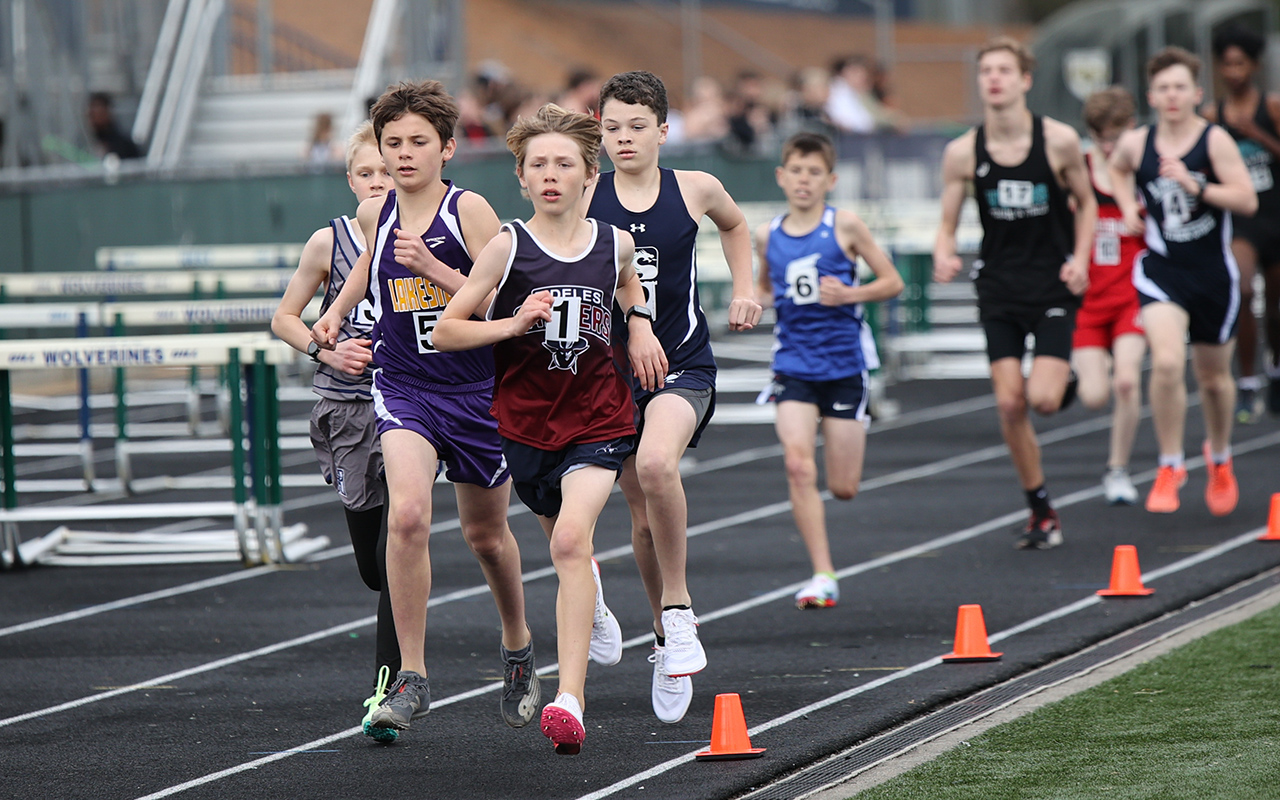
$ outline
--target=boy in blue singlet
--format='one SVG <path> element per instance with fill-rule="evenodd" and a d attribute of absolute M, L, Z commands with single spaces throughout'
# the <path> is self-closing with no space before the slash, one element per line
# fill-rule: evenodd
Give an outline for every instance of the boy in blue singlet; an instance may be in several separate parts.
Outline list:
<path fill-rule="evenodd" d="M 311 414 L 310 437 L 326 481 L 334 487 L 342 502 L 359 573 L 368 588 L 380 592 L 376 638 L 377 677 L 374 694 L 364 703 L 369 709 L 366 720 L 385 695 L 389 677 L 399 671 L 400 659 L 386 579 L 386 537 L 382 523 L 385 499 L 382 453 L 375 430 L 370 373 L 372 310 L 367 298 L 344 320 L 340 340 L 333 350 L 322 350 L 312 339 L 301 315 L 319 287 L 324 287 L 323 314 L 340 293 L 354 264 L 368 247 L 362 231 L 347 216 L 334 219 L 310 236 L 271 323 L 273 332 L 296 349 L 307 354 L 317 363 L 313 390 L 320 398 Z M 346 154 L 348 183 L 360 204 L 370 198 L 382 198 L 391 187 L 391 180 L 374 139 L 372 123 L 366 122 L 350 137 Z M 385 740 L 395 739 L 396 731 L 381 734 Z"/>
<path fill-rule="evenodd" d="M 495 371 L 490 347 L 443 354 L 432 345 L 432 330 L 450 296 L 465 284 L 475 256 L 499 230 L 497 215 L 483 198 L 442 179 L 441 170 L 454 153 L 458 107 L 438 81 L 392 86 L 371 108 L 374 132 L 396 188 L 384 199 L 367 200 L 358 208 L 358 221 L 370 246 L 355 265 L 341 294 L 313 328 L 312 339 L 323 348 L 336 347 L 343 320 L 368 292 L 373 295 L 373 397 L 385 465 L 388 500 L 387 579 L 403 667 L 364 727 L 368 735 L 384 740 L 390 730 L 404 730 L 430 710 L 430 695 L 425 662 L 425 632 L 432 573 L 429 552 L 432 487 L 442 462 L 455 489 L 463 536 L 479 561 L 497 605 L 502 627 L 501 651 L 505 682 L 499 709 L 506 724 L 519 728 L 531 721 L 540 697 L 530 633 L 525 617 L 519 548 L 506 522 L 511 483 L 494 421 L 488 413 Z"/>
<path fill-rule="evenodd" d="M 687 506 L 678 466 L 686 447 L 695 447 L 714 411 L 716 371 L 708 325 L 698 298 L 695 248 L 700 219 L 707 217 L 716 223 L 734 284 L 729 311 L 729 330 L 748 331 L 758 322 L 762 310 L 752 295 L 750 233 L 745 217 L 718 180 L 705 172 L 659 168 L 659 150 L 666 138 L 668 102 L 663 81 L 650 72 L 634 71 L 612 76 L 601 89 L 600 104 L 604 148 L 614 166 L 586 191 L 586 215 L 629 232 L 636 244 L 635 265 L 645 291 L 645 309 L 670 364 L 663 386 L 650 391 L 632 379 L 639 435 L 635 456 L 626 460 L 620 483 L 631 511 L 633 552 L 652 608 L 656 641 L 651 696 L 655 714 L 665 723 L 679 722 L 693 698 L 690 675 L 706 668 L 706 656 L 698 637 L 686 575 L 687 543 Z M 613 313 L 614 336 L 625 345 L 628 329 L 620 309 Z"/>
<path fill-rule="evenodd" d="M 776 308 L 773 399 L 777 402 L 776 432 L 783 447 L 792 511 L 813 566 L 813 578 L 795 595 L 798 608 L 834 607 L 840 596 L 829 546 L 823 502 L 817 488 L 816 433 L 822 426 L 828 487 L 836 498 L 848 501 L 856 495 L 861 477 L 867 432 L 868 372 L 879 365 L 871 330 L 863 316 L 862 305 L 897 297 L 905 284 L 888 256 L 876 245 L 865 223 L 852 212 L 831 207 L 825 200 L 835 183 L 835 152 L 830 140 L 819 134 L 800 132 L 785 142 L 775 177 L 787 200 L 789 211 L 757 229 L 756 240 L 761 266 L 757 279 L 758 297 Z M 861 255 L 877 278 L 864 286 L 859 282 L 856 259 Z"/>
<path fill-rule="evenodd" d="M 1168 47 L 1151 57 L 1147 65 L 1149 106 L 1157 113 L 1157 123 L 1126 132 L 1120 139 L 1108 164 L 1115 196 L 1130 232 L 1145 234 L 1147 249 L 1137 257 L 1133 273 L 1151 352 L 1149 395 L 1159 452 L 1157 477 L 1144 505 L 1151 513 L 1172 513 L 1180 507 L 1179 490 L 1186 481 L 1183 442 L 1187 401 L 1185 375 L 1188 339 L 1205 422 L 1206 504 L 1212 514 L 1223 517 L 1234 510 L 1239 500 L 1230 447 L 1235 399 L 1231 362 L 1240 307 L 1240 271 L 1230 248 L 1233 214 L 1253 215 L 1259 202 L 1242 155 L 1229 132 L 1196 114 L 1204 93 L 1197 83 L 1200 59 L 1182 48 Z M 1140 217 L 1136 191 L 1141 193 L 1148 214 L 1145 221 Z"/>

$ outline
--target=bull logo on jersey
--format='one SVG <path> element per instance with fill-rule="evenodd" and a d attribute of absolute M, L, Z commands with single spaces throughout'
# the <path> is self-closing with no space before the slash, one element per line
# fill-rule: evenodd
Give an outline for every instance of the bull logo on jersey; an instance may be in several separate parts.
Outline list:
<path fill-rule="evenodd" d="M 589 343 L 584 339 L 580 339 L 570 344 L 561 342 L 543 341 L 542 346 L 550 352 L 551 358 L 548 369 L 557 370 L 565 370 L 577 374 L 578 356 L 589 348 Z"/>

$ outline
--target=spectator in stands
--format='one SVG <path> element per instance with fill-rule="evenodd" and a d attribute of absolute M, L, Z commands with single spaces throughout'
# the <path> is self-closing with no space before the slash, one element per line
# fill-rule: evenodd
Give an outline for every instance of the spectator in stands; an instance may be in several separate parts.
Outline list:
<path fill-rule="evenodd" d="M 775 126 L 778 120 L 778 111 L 767 102 L 765 81 L 759 73 L 751 70 L 744 70 L 738 74 L 731 101 L 731 114 L 728 119 L 729 136 L 726 142 L 732 152 L 745 153 L 761 153 L 767 147 L 771 147 Z"/>
<path fill-rule="evenodd" d="M 729 132 L 727 109 L 721 86 L 713 77 L 703 76 L 694 80 L 691 99 L 684 112 L 684 140 L 690 142 L 713 142 L 722 140 Z"/>
<path fill-rule="evenodd" d="M 829 117 L 840 131 L 848 133 L 871 133 L 876 127 L 875 118 L 870 109 L 872 80 L 871 64 L 864 56 L 855 55 L 840 58 L 832 63 L 826 111 Z"/>
<path fill-rule="evenodd" d="M 462 90 L 456 98 L 459 109 L 459 117 L 456 132 L 457 139 L 461 142 L 482 142 L 495 135 L 486 118 L 482 104 L 474 92 L 467 90 Z"/>
<path fill-rule="evenodd" d="M 112 97 L 104 92 L 93 92 L 88 99 L 87 116 L 91 131 L 95 153 L 100 157 L 113 155 L 121 159 L 131 159 L 140 158 L 143 154 L 139 147 L 128 134 L 121 130 L 114 117 Z"/>
<path fill-rule="evenodd" d="M 308 164 L 313 167 L 319 167 L 328 165 L 338 160 L 341 154 L 334 139 L 334 125 L 332 115 L 326 112 L 322 112 L 315 115 L 311 136 L 308 143 L 305 156 Z"/>
<path fill-rule="evenodd" d="M 802 131 L 817 133 L 832 138 L 836 131 L 835 126 L 827 112 L 826 107 L 830 92 L 829 72 L 821 67 L 807 67 L 795 75 L 793 87 L 793 95 L 788 111 L 780 123 L 780 135 L 789 136 Z"/>
<path fill-rule="evenodd" d="M 602 83 L 600 76 L 589 68 L 577 68 L 570 73 L 567 81 L 565 90 L 555 102 L 567 110 L 597 116 L 598 112 L 599 94 Z"/>

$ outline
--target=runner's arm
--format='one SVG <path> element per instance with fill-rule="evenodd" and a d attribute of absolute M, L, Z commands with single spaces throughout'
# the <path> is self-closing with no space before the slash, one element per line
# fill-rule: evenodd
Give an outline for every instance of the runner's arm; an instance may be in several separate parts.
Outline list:
<path fill-rule="evenodd" d="M 487 299 L 495 291 L 501 279 L 514 244 L 513 235 L 503 232 L 491 240 L 480 253 L 473 265 L 470 277 L 449 302 L 436 325 L 432 335 L 432 343 L 439 350 L 445 352 L 473 349 L 522 335 L 538 320 L 550 321 L 551 296 L 549 292 L 540 292 L 526 299 L 514 317 L 495 320 L 479 320 L 472 318 L 482 312 Z"/>
<path fill-rule="evenodd" d="M 687 173 L 696 180 L 707 216 L 715 223 L 719 231 L 722 249 L 732 278 L 732 297 L 729 309 L 729 328 L 733 331 L 746 331 L 758 324 L 762 308 L 755 298 L 752 283 L 752 248 L 751 233 L 745 216 L 719 180 L 707 173 Z"/>
<path fill-rule="evenodd" d="M 756 253 L 758 257 L 759 268 L 756 277 L 756 300 L 764 307 L 772 307 L 774 303 L 773 291 L 767 256 L 769 232 L 769 223 L 763 223 L 757 229 L 755 235 Z"/>
<path fill-rule="evenodd" d="M 944 150 L 942 167 L 941 220 L 936 238 L 933 256 L 934 266 L 934 280 L 940 282 L 951 282 L 959 272 L 963 263 L 957 252 L 956 235 L 961 211 L 973 169 L 973 139 L 967 134 L 950 142 Z"/>
<path fill-rule="evenodd" d="M 876 280 L 855 286 L 849 285 L 834 276 L 823 276 L 820 280 L 820 301 L 823 305 L 832 306 L 884 301 L 898 296 L 904 288 L 904 281 L 890 259 L 876 243 L 867 225 L 853 212 L 846 210 L 838 210 L 836 216 L 836 232 L 841 247 L 852 260 L 861 255 L 876 276 Z"/>
<path fill-rule="evenodd" d="M 652 320 L 635 314 L 627 321 L 627 352 L 633 371 L 647 392 L 664 387 L 668 366 L 668 362 L 664 351 L 652 328 Z M 628 233 L 618 230 L 619 262 L 624 265 L 619 271 L 615 295 L 616 302 L 624 314 L 634 306 L 645 306 L 645 293 L 633 265 L 634 241 Z"/>
<path fill-rule="evenodd" d="M 291 278 L 271 323 L 272 332 L 295 349 L 305 353 L 313 342 L 310 331 L 301 318 L 302 313 L 320 287 L 326 284 L 329 279 L 333 241 L 333 228 L 326 227 L 315 232 L 305 245 L 297 269 Z M 369 351 L 370 340 L 363 338 L 350 338 L 337 343 L 332 350 L 321 348 L 315 357 L 321 362 L 352 375 L 361 375 L 372 357 Z"/>

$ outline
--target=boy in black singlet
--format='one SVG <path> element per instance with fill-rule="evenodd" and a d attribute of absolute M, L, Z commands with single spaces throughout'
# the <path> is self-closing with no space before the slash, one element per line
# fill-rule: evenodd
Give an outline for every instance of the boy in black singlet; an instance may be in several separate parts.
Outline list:
<path fill-rule="evenodd" d="M 1016 39 L 998 38 L 981 48 L 978 58 L 978 83 L 984 106 L 984 123 L 948 144 L 943 156 L 942 220 L 934 253 L 934 279 L 950 282 L 961 269 L 955 235 L 967 185 L 972 181 L 984 232 L 975 282 L 1002 432 L 1032 513 L 1015 546 L 1024 549 L 1046 549 L 1062 544 L 1061 526 L 1046 489 L 1038 442 L 1027 411 L 1029 407 L 1044 415 L 1055 413 L 1071 401 L 1070 360 L 1075 311 L 1087 286 L 1097 206 L 1076 132 L 1065 123 L 1031 114 L 1025 103 L 1035 59 Z M 1027 334 L 1035 334 L 1034 360 L 1029 378 L 1023 377 L 1022 364 Z M 1074 212 L 1067 202 L 1074 196 Z"/>
<path fill-rule="evenodd" d="M 1251 217 L 1234 216 L 1233 254 L 1240 269 L 1241 311 L 1237 339 L 1239 372 L 1236 420 L 1245 424 L 1256 421 L 1255 398 L 1263 383 L 1256 370 L 1257 324 L 1252 312 L 1254 276 L 1261 270 L 1265 285 L 1264 333 L 1270 354 L 1265 368 L 1269 379 L 1267 404 L 1272 415 L 1280 415 L 1280 190 L 1277 186 L 1277 161 L 1280 155 L 1280 95 L 1260 91 L 1255 82 L 1266 41 L 1262 34 L 1234 26 L 1220 31 L 1213 39 L 1213 52 L 1225 96 L 1216 103 L 1205 107 L 1202 113 L 1211 122 L 1219 123 L 1236 140 L 1258 197 L 1258 212 Z"/>
<path fill-rule="evenodd" d="M 1185 363 L 1188 338 L 1205 421 L 1206 503 L 1212 515 L 1223 516 L 1235 509 L 1239 495 L 1229 450 L 1236 390 L 1230 367 L 1237 317 L 1240 310 L 1239 271 L 1229 246 L 1233 214 L 1253 215 L 1258 201 L 1244 161 L 1230 134 L 1195 113 L 1203 94 L 1197 82 L 1200 60 L 1182 48 L 1170 47 L 1155 54 L 1148 63 L 1148 103 L 1158 115 L 1158 122 L 1123 134 L 1108 164 L 1115 196 L 1131 232 L 1144 232 L 1147 250 L 1135 259 L 1134 277 L 1151 352 L 1150 401 L 1160 455 L 1156 480 L 1145 502 L 1148 512 L 1171 513 L 1180 507 L 1178 491 L 1187 478 L 1183 450 L 1186 404 Z M 1147 215 L 1145 224 L 1140 215 L 1134 187 L 1143 194 Z"/>

